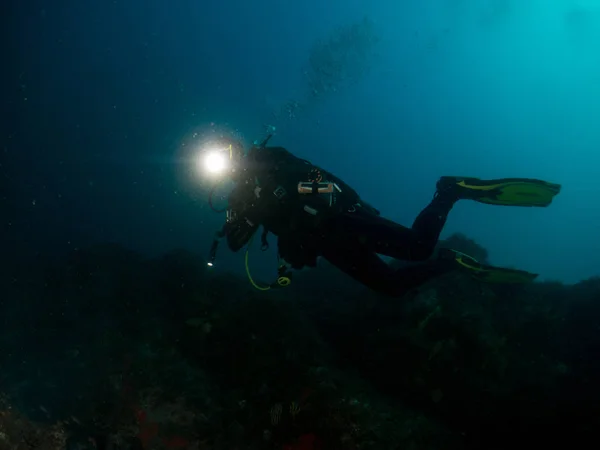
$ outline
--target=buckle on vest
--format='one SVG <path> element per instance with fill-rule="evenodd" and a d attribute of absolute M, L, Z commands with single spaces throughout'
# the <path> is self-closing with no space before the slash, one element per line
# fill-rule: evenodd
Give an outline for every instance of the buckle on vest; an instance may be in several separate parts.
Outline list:
<path fill-rule="evenodd" d="M 287 194 L 286 190 L 281 186 L 278 186 L 273 192 L 276 198 L 280 200 L 282 198 Z"/>

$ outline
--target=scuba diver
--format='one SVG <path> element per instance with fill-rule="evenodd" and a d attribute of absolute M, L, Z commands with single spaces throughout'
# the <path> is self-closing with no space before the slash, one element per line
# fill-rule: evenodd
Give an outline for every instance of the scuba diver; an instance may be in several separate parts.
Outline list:
<path fill-rule="evenodd" d="M 482 264 L 466 254 L 450 249 L 436 249 L 441 231 L 452 208 L 457 201 L 468 200 L 494 205 L 538 207 L 548 206 L 561 189 L 560 185 L 533 179 L 515 178 L 488 180 L 464 177 L 444 176 L 439 179 L 432 201 L 423 209 L 409 228 L 382 217 L 377 209 L 365 202 L 354 189 L 330 172 L 294 155 L 282 147 L 267 147 L 271 134 L 262 143 L 253 145 L 245 156 L 241 144 L 228 142 L 229 161 L 217 166 L 226 167 L 235 185 L 228 198 L 226 223 L 217 234 L 211 248 L 209 266 L 214 262 L 219 239 L 225 238 L 230 249 L 235 253 L 247 245 L 261 225 L 263 250 L 268 247 L 267 234 L 277 235 L 280 263 L 277 281 L 270 286 L 260 287 L 248 276 L 254 287 L 265 289 L 289 285 L 292 270 L 316 266 L 318 257 L 322 257 L 365 286 L 384 294 L 397 297 L 433 278 L 455 270 L 464 270 L 480 280 L 490 282 L 521 283 L 533 280 L 537 275 L 519 270 L 500 268 Z M 414 264 L 393 268 L 377 255 L 383 255 Z"/>

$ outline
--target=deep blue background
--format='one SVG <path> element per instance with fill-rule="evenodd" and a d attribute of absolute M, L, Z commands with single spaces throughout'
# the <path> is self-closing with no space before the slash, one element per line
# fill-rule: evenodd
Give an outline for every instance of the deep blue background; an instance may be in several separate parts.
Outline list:
<path fill-rule="evenodd" d="M 0 141 L 1 220 L 4 255 L 10 261 L 64 254 L 72 248 L 111 240 L 153 254 L 180 246 L 204 253 L 223 217 L 210 215 L 204 201 L 208 181 L 195 171 L 193 158 L 196 139 L 225 132 L 243 137 L 247 143 L 262 136 L 265 122 L 279 127 L 274 142 L 340 175 L 392 219 L 408 224 L 431 198 L 437 177 L 447 174 L 487 177 L 536 177 L 563 184 L 563 192 L 548 209 L 515 209 L 470 203 L 458 204 L 443 235 L 460 230 L 490 249 L 491 262 L 538 272 L 544 277 L 572 282 L 600 273 L 600 2 L 589 0 L 501 0 L 359 1 L 355 0 L 259 1 L 38 1 L 3 3 L 2 113 Z M 327 38 L 335 28 L 361 21 L 364 15 L 371 17 L 380 38 L 368 75 L 355 85 L 311 101 L 303 75 L 313 41 Z M 305 104 L 294 120 L 273 115 L 290 98 Z M 230 255 L 222 257 L 226 266 L 238 271 L 243 263 Z"/>

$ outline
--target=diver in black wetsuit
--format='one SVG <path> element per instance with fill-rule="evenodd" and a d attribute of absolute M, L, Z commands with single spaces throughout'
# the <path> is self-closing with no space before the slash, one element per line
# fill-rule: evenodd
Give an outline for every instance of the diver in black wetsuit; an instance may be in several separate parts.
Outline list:
<path fill-rule="evenodd" d="M 400 296 L 430 279 L 459 268 L 466 269 L 483 280 L 493 281 L 520 282 L 532 280 L 536 275 L 521 271 L 484 266 L 466 255 L 452 250 L 442 251 L 435 258 L 431 259 L 450 210 L 459 199 L 469 199 L 490 204 L 521 206 L 547 206 L 560 190 L 559 185 L 531 179 L 508 179 L 484 181 L 475 178 L 443 177 L 437 182 L 437 189 L 431 203 L 424 208 L 409 229 L 381 216 L 379 211 L 361 199 L 357 192 L 339 178 L 327 171 L 295 156 L 282 147 L 266 147 L 267 140 L 261 145 L 252 147 L 246 156 L 241 158 L 231 175 L 237 184 L 229 197 L 227 220 L 217 237 L 226 237 L 230 249 L 236 252 L 246 245 L 262 224 L 264 246 L 267 232 L 278 236 L 278 254 L 287 266 L 280 266 L 280 275 L 286 270 L 281 267 L 297 269 L 316 266 L 317 257 L 321 256 L 347 274 L 375 291 L 394 296 Z M 395 270 L 380 258 L 378 254 L 401 260 L 421 263 Z M 214 260 L 216 240 L 210 255 Z"/>

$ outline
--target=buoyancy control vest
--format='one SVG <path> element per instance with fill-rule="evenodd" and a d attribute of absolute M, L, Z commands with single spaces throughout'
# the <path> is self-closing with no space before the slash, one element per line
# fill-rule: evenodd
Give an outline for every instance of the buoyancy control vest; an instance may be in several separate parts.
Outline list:
<path fill-rule="evenodd" d="M 328 218 L 351 209 L 360 202 L 359 196 L 355 190 L 338 177 L 306 160 L 297 157 L 282 147 L 268 147 L 257 149 L 251 149 L 248 155 L 249 173 L 253 175 L 255 180 L 262 218 L 261 222 L 275 234 L 297 228 L 313 229 Z"/>

